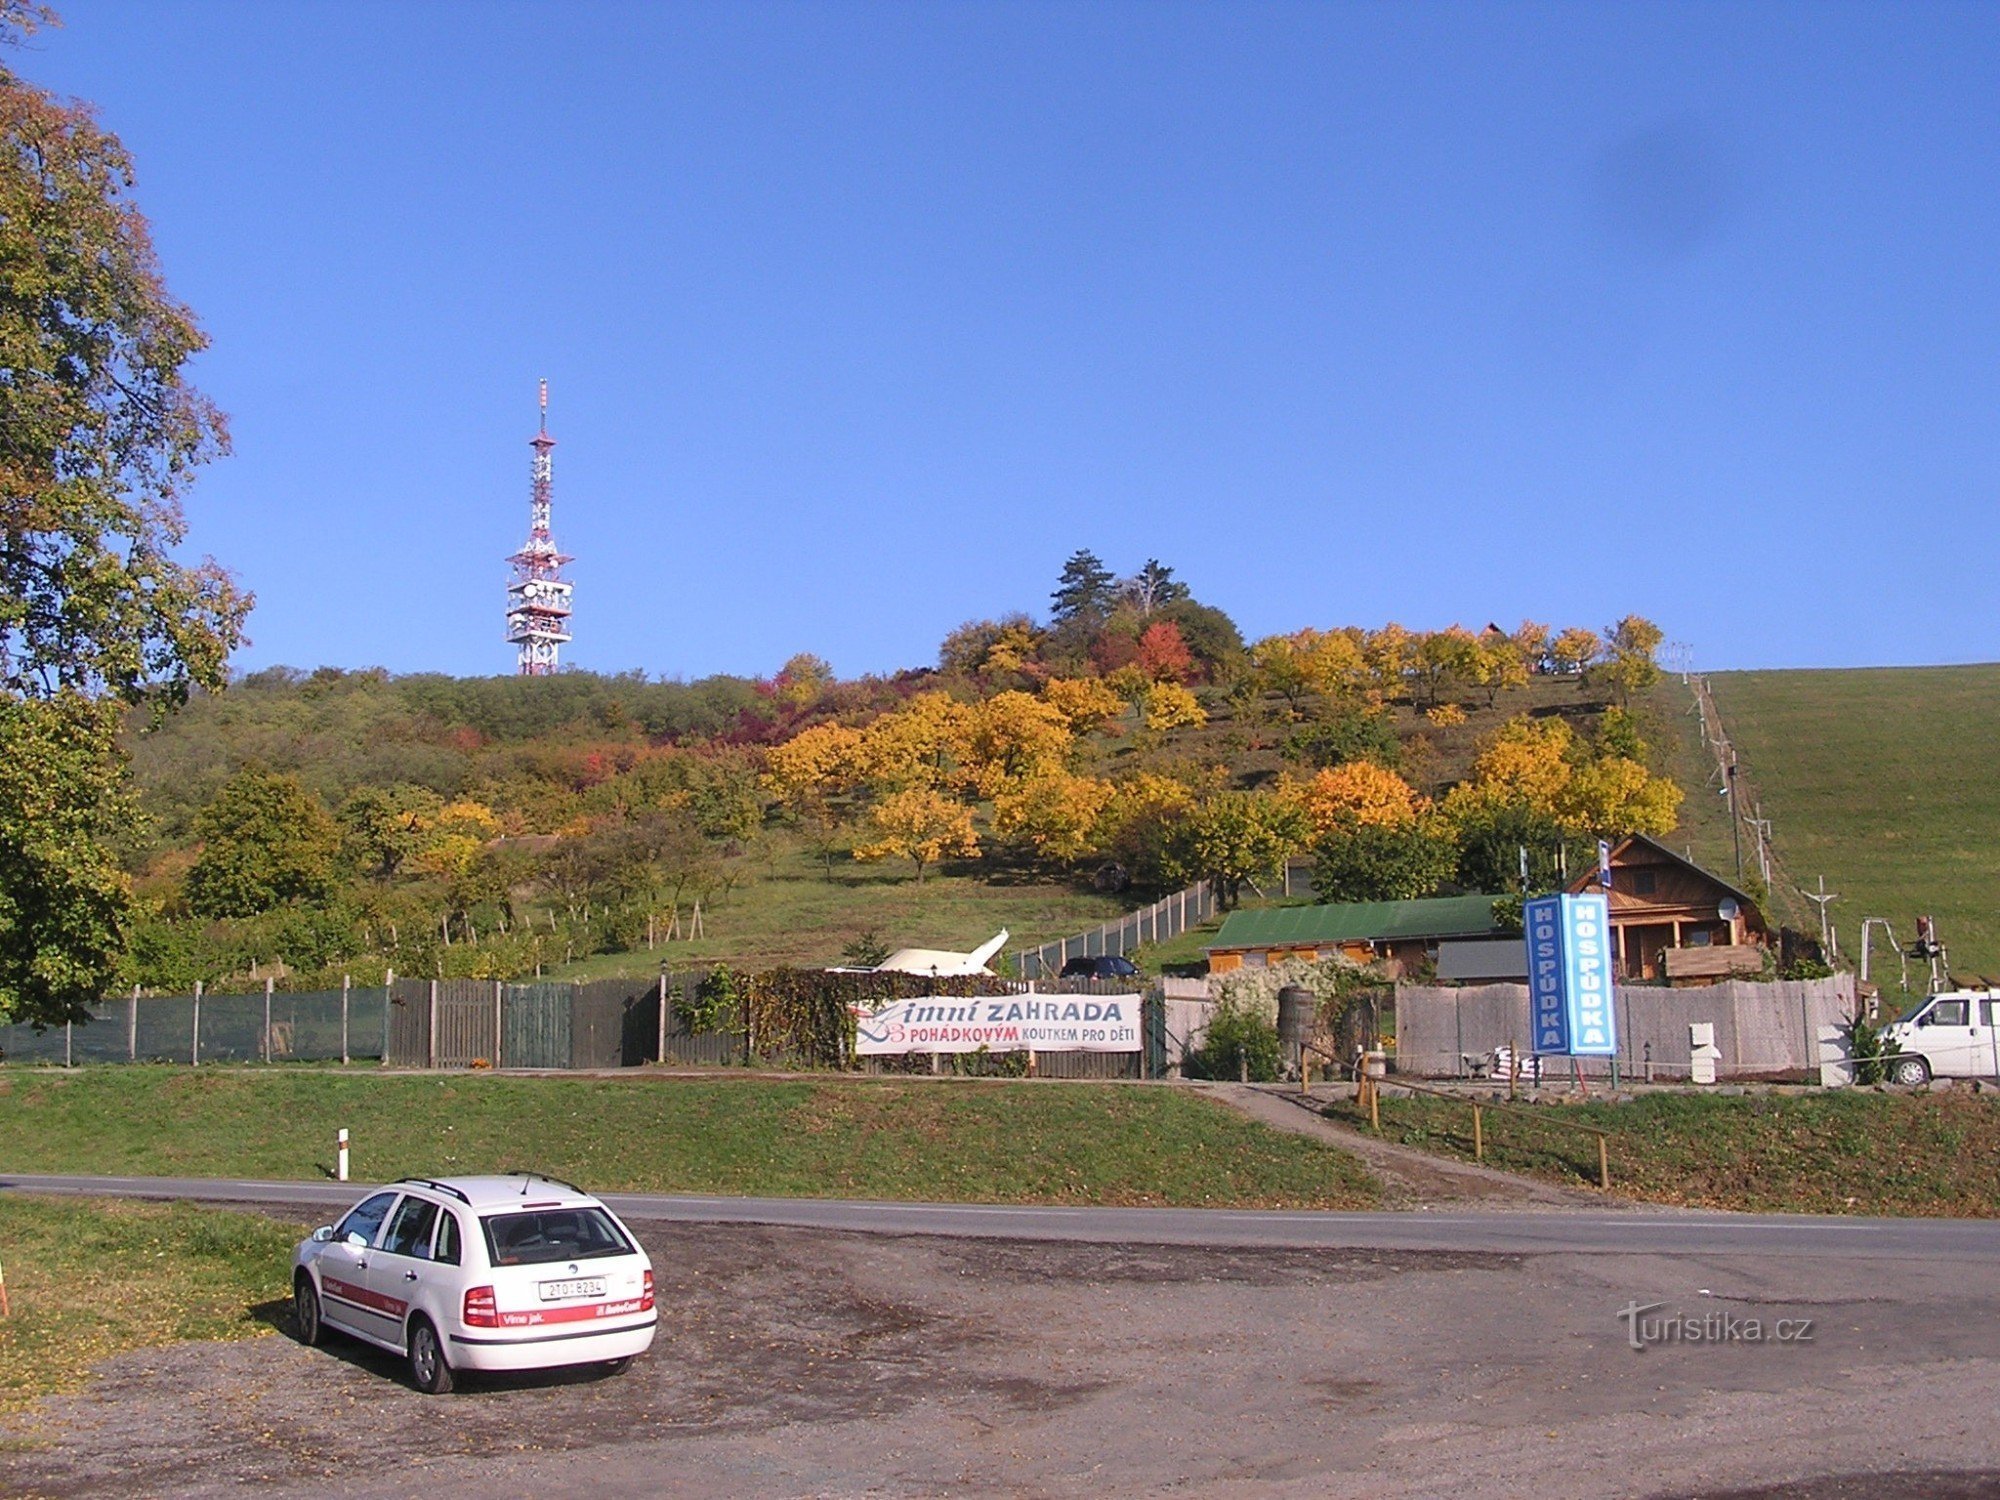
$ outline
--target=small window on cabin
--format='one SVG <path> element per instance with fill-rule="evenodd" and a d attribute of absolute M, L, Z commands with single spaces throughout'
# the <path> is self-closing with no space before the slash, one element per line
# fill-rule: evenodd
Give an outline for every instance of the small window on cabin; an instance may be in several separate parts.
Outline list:
<path fill-rule="evenodd" d="M 1657 890 L 1657 875 L 1655 871 L 1644 869 L 1639 869 L 1628 872 L 1629 887 L 1632 894 L 1644 896 L 1654 895 Z"/>
<path fill-rule="evenodd" d="M 1269 956 L 1265 951 L 1248 951 L 1243 956 L 1243 966 L 1251 968 L 1268 968 Z"/>

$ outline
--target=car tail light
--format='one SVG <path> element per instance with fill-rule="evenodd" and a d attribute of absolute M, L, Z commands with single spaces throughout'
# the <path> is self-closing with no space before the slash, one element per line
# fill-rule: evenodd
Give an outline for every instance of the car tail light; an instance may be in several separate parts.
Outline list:
<path fill-rule="evenodd" d="M 646 1269 L 643 1274 L 641 1305 L 641 1311 L 652 1310 L 655 1305 L 655 1289 L 654 1274 L 651 1269 Z"/>
<path fill-rule="evenodd" d="M 497 1327 L 499 1323 L 494 1289 L 490 1286 L 481 1286 L 468 1289 L 463 1297 L 462 1320 L 467 1327 Z"/>

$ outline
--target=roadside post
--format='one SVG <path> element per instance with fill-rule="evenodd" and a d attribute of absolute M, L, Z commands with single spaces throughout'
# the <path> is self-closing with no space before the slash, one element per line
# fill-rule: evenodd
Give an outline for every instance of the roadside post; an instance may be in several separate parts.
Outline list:
<path fill-rule="evenodd" d="M 349 1130 L 344 1127 L 338 1129 L 337 1140 L 336 1180 L 342 1182 L 349 1181 L 349 1159 L 350 1141 Z"/>

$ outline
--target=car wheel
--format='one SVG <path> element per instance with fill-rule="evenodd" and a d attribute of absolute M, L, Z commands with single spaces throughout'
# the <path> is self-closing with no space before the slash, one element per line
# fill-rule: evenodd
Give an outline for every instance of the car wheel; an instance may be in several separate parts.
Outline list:
<path fill-rule="evenodd" d="M 1915 1087 L 1927 1083 L 1931 1076 L 1928 1064 L 1922 1057 L 1912 1056 L 1897 1059 L 1891 1069 L 1890 1078 L 1893 1083 L 1908 1087 Z"/>
<path fill-rule="evenodd" d="M 300 1270 L 295 1277 L 293 1307 L 296 1336 L 306 1346 L 318 1346 L 322 1341 L 324 1332 L 318 1295 L 309 1274 Z"/>
<path fill-rule="evenodd" d="M 454 1383 L 453 1375 L 434 1327 L 427 1319 L 420 1318 L 412 1327 L 409 1338 L 409 1361 L 413 1384 L 424 1394 L 446 1394 L 452 1391 Z"/>

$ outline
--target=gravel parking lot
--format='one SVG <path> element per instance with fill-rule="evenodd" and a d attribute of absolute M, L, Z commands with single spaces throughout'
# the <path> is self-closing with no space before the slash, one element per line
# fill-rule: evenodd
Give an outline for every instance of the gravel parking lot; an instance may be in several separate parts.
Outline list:
<path fill-rule="evenodd" d="M 1159 1493 L 1437 1495 L 2000 1495 L 1993 1475 L 2000 1274 L 1983 1262 L 1951 1263 L 1937 1277 L 1854 1257 L 1811 1262 L 1754 1257 L 1248 1250 L 879 1236 L 768 1227 L 637 1223 L 658 1268 L 665 1321 L 653 1352 L 625 1373 L 489 1380 L 448 1399 L 416 1395 L 395 1362 L 344 1340 L 314 1351 L 283 1338 L 155 1351 L 114 1360 L 90 1394 L 47 1404 L 7 1430 L 0 1491 L 37 1496 L 641 1494 L 822 1495 Z M 1686 1315 L 1812 1319 L 1810 1341 L 1629 1347 L 1620 1309 L 1635 1301 Z"/>

